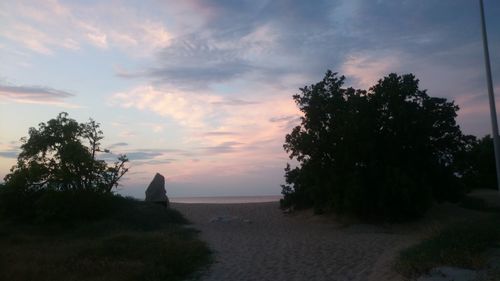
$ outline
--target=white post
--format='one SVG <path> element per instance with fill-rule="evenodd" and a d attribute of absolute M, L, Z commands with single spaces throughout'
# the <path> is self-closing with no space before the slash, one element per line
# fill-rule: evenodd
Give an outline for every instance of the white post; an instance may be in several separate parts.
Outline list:
<path fill-rule="evenodd" d="M 480 4 L 481 20 L 482 34 L 484 53 L 487 83 L 489 99 L 491 120 L 492 128 L 492 134 L 494 145 L 495 159 L 496 165 L 497 187 L 500 192 L 500 146 L 498 129 L 496 109 L 495 102 L 491 72 L 488 44 L 484 13 L 484 9 L 483 0 L 479 0 Z"/>

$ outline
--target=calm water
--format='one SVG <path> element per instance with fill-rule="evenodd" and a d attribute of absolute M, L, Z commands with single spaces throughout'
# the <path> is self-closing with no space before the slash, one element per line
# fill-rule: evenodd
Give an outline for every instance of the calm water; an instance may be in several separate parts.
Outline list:
<path fill-rule="evenodd" d="M 271 196 L 241 196 L 235 197 L 237 196 L 225 197 L 176 197 L 170 198 L 170 202 L 181 203 L 199 203 L 222 204 L 245 203 L 275 202 L 279 201 L 282 197 L 281 195 L 275 195 Z"/>

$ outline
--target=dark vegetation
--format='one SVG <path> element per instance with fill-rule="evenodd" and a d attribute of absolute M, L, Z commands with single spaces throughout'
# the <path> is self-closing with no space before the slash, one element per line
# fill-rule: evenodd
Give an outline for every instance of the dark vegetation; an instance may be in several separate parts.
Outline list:
<path fill-rule="evenodd" d="M 398 221 L 420 217 L 436 202 L 460 200 L 465 192 L 473 188 L 496 188 L 491 140 L 488 136 L 480 140 L 463 134 L 456 122 L 458 106 L 446 99 L 429 96 L 426 91 L 419 89 L 419 81 L 411 74 L 402 75 L 390 74 L 368 90 L 362 90 L 344 87 L 345 78 L 328 70 L 322 81 L 300 89 L 300 93 L 292 96 L 304 115 L 300 124 L 287 135 L 284 147 L 292 159 L 297 159 L 299 166 L 292 168 L 289 164 L 285 170 L 286 184 L 281 187 L 284 198 L 281 202 L 282 208 L 314 208 L 316 212 L 333 211 L 340 213 L 349 213 L 365 217 Z"/>
<path fill-rule="evenodd" d="M 46 123 L 40 123 L 38 129 L 30 127 L 28 138 L 22 138 L 21 152 L 18 157 L 17 164 L 11 169 L 11 173 L 5 177 L 6 186 L 29 191 L 52 190 L 57 191 L 84 190 L 102 193 L 109 193 L 117 186 L 120 179 L 129 169 L 124 166 L 128 160 L 125 155 L 120 155 L 114 165 L 109 165 L 103 160 L 96 159 L 99 153 L 109 153 L 109 150 L 101 149 L 100 144 L 103 134 L 98 123 L 92 120 L 87 123 L 79 123 L 72 119 L 68 118 L 68 114 L 63 112 Z"/>
<path fill-rule="evenodd" d="M 473 136 L 467 136 L 469 139 L 469 147 L 466 152 L 459 161 L 458 170 L 463 174 L 462 182 L 467 188 L 469 190 L 477 188 L 492 189 L 496 189 L 497 187 L 494 152 L 493 141 L 490 135 L 487 135 L 480 139 Z"/>
<path fill-rule="evenodd" d="M 444 229 L 436 233 L 429 238 L 409 248 L 402 251 L 395 265 L 396 270 L 407 277 L 415 277 L 428 272 L 433 268 L 440 266 L 453 266 L 472 269 L 483 269 L 488 259 L 487 250 L 497 246 L 500 241 L 500 216 L 491 214 L 489 217 L 478 220 L 471 220 L 458 223 L 448 226 Z"/>
<path fill-rule="evenodd" d="M 33 208 L 33 215 L 20 221 L 18 217 L 10 217 L 3 213 L 0 222 L 0 247 L 2 251 L 0 258 L 0 276 L 6 280 L 137 280 L 183 280 L 210 262 L 210 253 L 206 245 L 197 239 L 195 231 L 182 227 L 186 222 L 182 215 L 176 211 L 157 204 L 144 202 L 109 194 L 90 193 L 85 191 L 72 193 L 66 192 L 55 192 L 51 194 L 44 194 Z M 24 211 L 22 206 L 18 206 L 19 211 Z"/>
<path fill-rule="evenodd" d="M 62 112 L 58 117 L 29 130 L 29 137 L 23 139 L 22 150 L 15 165 L 0 188 L 0 272 L 3 280 L 182 280 L 210 262 L 210 254 L 207 246 L 196 238 L 196 232 L 182 226 L 187 222 L 179 212 L 160 205 L 122 197 L 113 193 L 113 189 L 128 169 L 126 165 L 127 159 L 124 155 L 119 156 L 117 161 L 111 164 L 97 158 L 99 154 L 110 152 L 100 148 L 101 132 L 98 124 L 93 121 L 81 125 Z"/>

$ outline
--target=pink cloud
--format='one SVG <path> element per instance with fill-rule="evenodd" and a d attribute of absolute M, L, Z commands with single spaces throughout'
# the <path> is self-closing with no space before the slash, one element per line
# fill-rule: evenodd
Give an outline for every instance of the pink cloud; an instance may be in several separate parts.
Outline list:
<path fill-rule="evenodd" d="M 354 79 L 354 86 L 359 88 L 366 89 L 376 84 L 377 81 L 390 72 L 395 72 L 400 63 L 399 57 L 397 53 L 385 54 L 376 53 L 372 54 L 362 53 L 364 54 L 354 54 L 347 57 L 340 69 L 340 74 L 344 75 L 349 79 Z"/>
<path fill-rule="evenodd" d="M 159 170 L 168 171 L 169 181 L 178 182 L 187 182 L 215 175 L 219 177 L 256 176 L 255 171 L 262 167 L 271 167 L 275 169 L 282 169 L 287 160 L 287 156 L 282 147 L 285 135 L 290 132 L 291 124 L 297 124 L 300 113 L 288 92 L 281 91 L 269 88 L 273 95 L 265 94 L 253 97 L 259 102 L 233 103 L 227 102 L 228 98 L 212 93 L 195 93 L 171 90 L 167 91 L 151 86 L 140 86 L 127 92 L 117 93 L 112 97 L 112 105 L 152 112 L 160 116 L 165 117 L 183 127 L 184 134 L 181 140 L 175 141 L 177 147 L 167 147 L 173 149 L 181 147 L 190 154 L 177 153 L 176 162 L 134 167 L 142 173 L 153 173 Z M 240 96 L 248 96 L 245 92 Z"/>
<path fill-rule="evenodd" d="M 120 5 L 120 9 L 116 9 L 116 3 L 98 3 L 81 5 L 64 3 L 54 0 L 49 1 L 31 1 L 13 2 L 6 6 L 7 12 L 2 16 L 4 21 L 3 27 L 0 31 L 0 35 L 32 51 L 46 55 L 53 54 L 57 48 L 63 48 L 75 51 L 80 49 L 85 45 L 90 45 L 99 48 L 105 49 L 110 47 L 120 49 L 134 56 L 147 56 L 157 49 L 168 45 L 173 36 L 171 31 L 162 23 L 161 19 L 145 19 L 139 16 L 132 7 L 125 5 Z"/>

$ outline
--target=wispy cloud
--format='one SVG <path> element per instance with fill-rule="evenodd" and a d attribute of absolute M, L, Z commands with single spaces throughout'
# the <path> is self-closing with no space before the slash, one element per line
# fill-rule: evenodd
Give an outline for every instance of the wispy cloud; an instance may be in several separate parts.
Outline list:
<path fill-rule="evenodd" d="M 129 145 L 128 143 L 124 142 L 117 142 L 119 143 L 114 143 L 108 146 L 107 148 L 111 150 L 112 149 L 121 147 L 125 147 Z"/>
<path fill-rule="evenodd" d="M 218 169 L 231 174 L 241 173 L 245 174 L 255 170 L 256 165 L 262 166 L 271 165 L 273 169 L 285 162 L 287 157 L 282 148 L 284 137 L 290 127 L 298 124 L 301 115 L 291 97 L 292 93 L 278 89 L 264 87 L 258 90 L 262 94 L 252 97 L 256 102 L 241 98 L 233 99 L 220 95 L 195 92 L 188 92 L 171 88 L 165 90 L 151 86 L 136 88 L 128 92 L 117 93 L 112 99 L 114 106 L 137 109 L 155 113 L 160 117 L 174 120 L 184 131 L 182 144 L 178 142 L 177 146 L 182 146 L 182 150 L 169 152 L 144 162 L 154 161 L 165 158 L 169 159 L 173 157 L 179 160 L 167 167 L 173 180 L 181 180 L 203 174 L 208 175 Z M 240 96 L 252 96 L 250 88 L 247 93 L 242 92 Z M 171 108 L 180 110 L 179 114 Z M 268 95 L 271 91 L 275 95 Z"/>
<path fill-rule="evenodd" d="M 1 33 L 2 36 L 11 40 L 19 43 L 25 47 L 31 50 L 42 54 L 49 55 L 54 54 L 50 46 L 54 44 L 54 40 L 44 33 L 27 24 L 15 24 Z"/>
<path fill-rule="evenodd" d="M 16 43 L 20 46 L 40 54 L 53 55 L 59 48 L 76 51 L 86 47 L 91 46 L 102 49 L 114 48 L 126 51 L 129 55 L 140 56 L 149 55 L 155 50 L 167 46 L 173 36 L 160 19 L 144 18 L 137 14 L 134 8 L 127 5 L 120 5 L 120 9 L 116 9 L 116 3 L 94 3 L 90 4 L 62 3 L 56 0 L 50 1 L 15 1 L 6 5 L 7 13 L 2 16 L 4 28 L 0 29 L 0 36 Z"/>
<path fill-rule="evenodd" d="M 175 157 L 184 156 L 187 154 L 184 151 L 175 149 L 117 149 L 117 151 L 113 151 L 108 153 L 100 153 L 98 157 L 102 160 L 110 162 L 115 161 L 120 153 L 126 155 L 129 160 L 131 165 L 134 166 L 146 164 L 155 164 L 164 163 L 162 164 L 170 163 L 177 160 Z"/>
<path fill-rule="evenodd" d="M 163 49 L 157 56 L 157 64 L 145 72 L 145 75 L 157 82 L 165 84 L 180 86 L 187 88 L 196 87 L 204 87 L 211 83 L 217 82 L 221 82 L 236 78 L 247 72 L 251 71 L 254 67 L 251 63 L 243 58 L 239 49 L 229 46 L 219 46 L 213 42 L 192 36 L 187 38 L 181 38 L 177 39 L 169 46 Z"/>
<path fill-rule="evenodd" d="M 19 154 L 21 151 L 20 146 L 20 142 L 18 141 L 9 141 L 11 142 L 4 143 L 0 143 L 0 157 L 11 159 L 16 159 Z"/>
<path fill-rule="evenodd" d="M 18 154 L 19 156 L 20 151 L 18 150 L 9 150 L 7 151 L 0 151 L 0 157 L 9 158 L 13 158 L 13 159 L 17 158 Z"/>
<path fill-rule="evenodd" d="M 232 1 L 195 0 L 183 1 L 153 1 L 146 4 L 127 0 L 103 1 L 25 1 L 2 1 L 1 8 L 0 48 L 9 60 L 0 71 L 12 76 L 27 70 L 25 77 L 35 77 L 39 69 L 45 71 L 41 81 L 57 78 L 64 69 L 57 65 L 43 66 L 47 59 L 81 64 L 81 70 L 96 69 L 95 61 L 87 57 L 99 58 L 99 76 L 114 68 L 104 88 L 99 84 L 82 86 L 75 82 L 74 89 L 87 94 L 73 98 L 72 92 L 41 86 L 9 86 L 8 93 L 0 92 L 1 103 L 22 102 L 47 103 L 57 105 L 66 104 L 73 100 L 95 104 L 95 100 L 107 99 L 114 108 L 112 118 L 127 120 L 118 126 L 113 126 L 112 152 L 130 153 L 136 170 L 147 174 L 164 170 L 172 181 L 196 182 L 199 186 L 219 184 L 225 185 L 246 179 L 253 183 L 268 171 L 273 171 L 263 186 L 282 181 L 282 168 L 287 159 L 282 147 L 285 135 L 300 122 L 301 115 L 291 97 L 300 87 L 319 81 L 327 68 L 346 75 L 348 86 L 367 88 L 389 72 L 414 73 L 420 80 L 420 86 L 432 95 L 455 99 L 460 106 L 459 120 L 465 131 L 481 134 L 489 130 L 484 82 L 484 72 L 477 2 L 465 0 L 419 1 L 319 0 L 315 1 L 252 0 Z M 500 4 L 486 0 L 489 29 L 499 25 Z M 500 42 L 499 33 L 490 32 L 490 44 L 492 51 Z M 66 72 L 61 85 L 75 81 L 66 77 L 79 72 Z M 492 62 L 500 61 L 500 53 L 491 51 Z M 99 104 L 92 113 L 109 112 Z M 493 64 L 493 73 L 500 73 L 500 64 Z M 171 147 L 172 151 L 151 148 Z M 130 145 L 120 145 L 123 139 Z"/>
<path fill-rule="evenodd" d="M 207 154 L 217 154 L 234 152 L 236 150 L 240 147 L 244 145 L 243 143 L 232 141 L 227 141 L 229 142 L 224 142 L 220 144 L 214 146 L 204 147 L 201 148 L 204 153 Z"/>
<path fill-rule="evenodd" d="M 0 98 L 16 102 L 25 103 L 44 104 L 60 106 L 67 107 L 79 107 L 77 106 L 66 102 L 67 99 L 75 96 L 72 93 L 62 90 L 55 89 L 50 87 L 42 86 L 21 86 L 5 84 L 0 84 Z"/>
<path fill-rule="evenodd" d="M 133 89 L 131 91 L 118 93 L 114 94 L 110 100 L 111 105 L 120 106 L 126 108 L 136 108 L 142 110 L 149 110 L 161 116 L 169 117 L 183 125 L 191 127 L 202 127 L 207 121 L 206 119 L 214 112 L 213 108 L 208 105 L 212 102 L 220 101 L 222 98 L 209 94 L 200 94 L 186 93 L 174 90 L 164 90 L 158 89 L 152 86 L 141 86 Z"/>
<path fill-rule="evenodd" d="M 203 136 L 231 136 L 238 135 L 238 133 L 237 132 L 219 131 L 209 131 L 211 132 L 207 132 L 200 134 Z"/>
<path fill-rule="evenodd" d="M 269 121 L 274 123 L 278 122 L 282 122 L 297 121 L 298 117 L 299 119 L 300 117 L 296 115 L 288 115 L 286 116 L 281 116 L 271 117 L 269 120 Z"/>
<path fill-rule="evenodd" d="M 225 100 L 212 102 L 212 104 L 217 105 L 222 105 L 237 106 L 241 106 L 257 104 L 260 102 L 254 101 L 249 101 L 241 99 L 233 98 L 226 98 Z"/>
<path fill-rule="evenodd" d="M 400 65 L 399 58 L 398 60 L 399 55 L 395 52 L 386 53 L 380 52 L 369 53 L 367 52 L 361 52 L 363 53 L 349 55 L 341 66 L 339 71 L 341 75 L 345 75 L 349 79 L 354 82 L 354 86 L 357 88 L 367 89 L 376 84 L 377 81 L 389 73 L 397 71 Z"/>
<path fill-rule="evenodd" d="M 144 160 L 153 159 L 156 157 L 163 155 L 163 154 L 159 152 L 149 151 L 151 152 L 143 151 L 132 151 L 126 153 L 127 157 L 132 161 L 137 160 Z"/>

